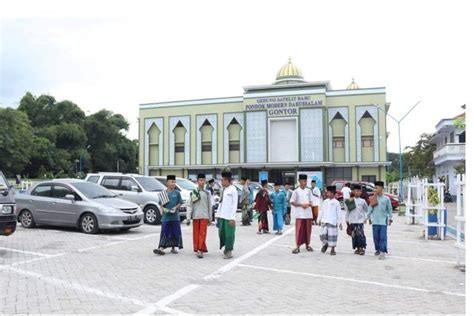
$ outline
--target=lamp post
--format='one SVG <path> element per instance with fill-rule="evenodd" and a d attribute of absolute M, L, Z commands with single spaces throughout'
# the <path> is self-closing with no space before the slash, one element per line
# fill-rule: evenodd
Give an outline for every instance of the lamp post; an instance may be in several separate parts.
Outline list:
<path fill-rule="evenodd" d="M 396 118 L 390 114 L 383 108 L 380 105 L 376 104 L 371 104 L 373 105 L 383 112 L 397 123 L 398 131 L 399 154 L 399 193 L 399 197 L 400 201 L 403 201 L 403 180 L 402 182 L 403 173 L 402 175 L 403 169 L 402 157 L 401 146 L 401 138 L 400 125 L 401 123 L 407 116 L 421 101 L 419 101 L 414 105 L 403 115 L 401 119 Z"/>
<path fill-rule="evenodd" d="M 85 148 L 85 150 L 82 150 L 80 157 L 80 163 L 79 174 L 82 175 L 83 161 L 83 156 L 84 152 L 88 152 L 86 151 L 91 148 L 91 145 L 87 145 Z"/>

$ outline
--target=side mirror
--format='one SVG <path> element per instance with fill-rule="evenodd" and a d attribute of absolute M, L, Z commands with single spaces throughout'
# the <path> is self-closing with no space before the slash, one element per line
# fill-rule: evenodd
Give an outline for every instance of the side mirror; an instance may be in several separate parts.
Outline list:
<path fill-rule="evenodd" d="M 131 189 L 132 191 L 137 192 L 141 192 L 140 188 L 137 186 L 132 186 Z"/>
<path fill-rule="evenodd" d="M 75 196 L 72 194 L 67 194 L 65 197 L 66 199 L 71 201 L 75 201 Z"/>

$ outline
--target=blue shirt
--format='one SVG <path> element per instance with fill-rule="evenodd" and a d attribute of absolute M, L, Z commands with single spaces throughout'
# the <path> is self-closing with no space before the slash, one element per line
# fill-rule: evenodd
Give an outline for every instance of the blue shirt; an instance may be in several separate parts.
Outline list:
<path fill-rule="evenodd" d="M 392 218 L 392 207 L 390 199 L 384 195 L 380 196 L 377 196 L 378 204 L 374 207 L 370 206 L 368 207 L 367 218 L 371 219 L 373 225 L 387 225 L 390 218 Z"/>
<path fill-rule="evenodd" d="M 286 213 L 287 208 L 286 195 L 285 191 L 281 191 L 277 192 L 273 192 L 270 196 L 271 199 L 273 204 L 273 208 L 274 212 L 282 213 Z"/>
<path fill-rule="evenodd" d="M 169 202 L 163 206 L 164 208 L 169 209 L 173 208 L 174 207 L 179 204 L 182 204 L 182 200 L 180 192 L 175 189 L 171 191 L 167 191 Z M 180 221 L 179 209 L 175 211 L 177 212 L 171 213 L 172 212 L 163 213 L 161 220 L 162 222 L 171 221 Z"/>

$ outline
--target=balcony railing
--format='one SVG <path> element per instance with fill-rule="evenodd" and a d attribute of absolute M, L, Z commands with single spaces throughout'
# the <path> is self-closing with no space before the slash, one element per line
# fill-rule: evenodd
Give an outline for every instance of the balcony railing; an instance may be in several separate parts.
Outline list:
<path fill-rule="evenodd" d="M 433 158 L 436 159 L 445 155 L 451 155 L 456 156 L 465 155 L 465 143 L 448 143 L 441 148 L 437 150 L 433 153 Z"/>

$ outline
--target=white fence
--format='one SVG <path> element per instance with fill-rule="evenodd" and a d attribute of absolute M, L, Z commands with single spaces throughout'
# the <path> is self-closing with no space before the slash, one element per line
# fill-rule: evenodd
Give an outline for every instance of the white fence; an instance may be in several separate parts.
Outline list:
<path fill-rule="evenodd" d="M 417 177 L 413 177 L 407 184 L 405 187 L 407 193 L 406 204 L 405 216 L 406 220 L 406 224 L 417 224 L 421 222 L 423 218 L 422 205 L 423 183 L 426 183 L 426 180 L 421 180 Z"/>
<path fill-rule="evenodd" d="M 456 240 L 455 247 L 458 249 L 457 254 L 457 266 L 465 265 L 465 262 L 462 262 L 461 257 L 462 259 L 462 254 L 465 250 L 465 214 L 464 209 L 465 211 L 465 197 L 466 199 L 465 190 L 465 175 L 458 174 L 456 183 L 457 189 L 457 213 L 455 219 L 457 222 L 456 236 Z"/>

